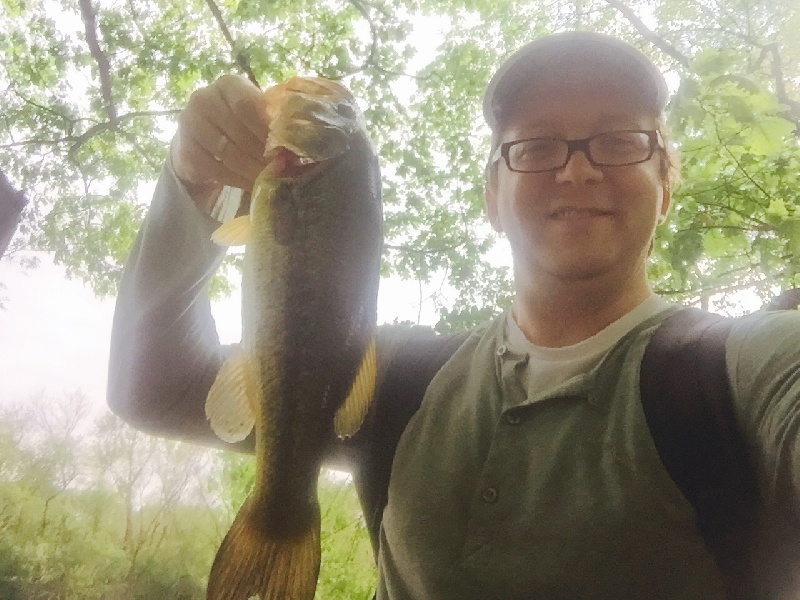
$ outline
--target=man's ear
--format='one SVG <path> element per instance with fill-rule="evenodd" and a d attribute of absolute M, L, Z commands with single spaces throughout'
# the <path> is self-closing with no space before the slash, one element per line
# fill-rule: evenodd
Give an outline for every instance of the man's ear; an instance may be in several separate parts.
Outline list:
<path fill-rule="evenodd" d="M 499 233 L 502 233 L 502 228 L 499 221 L 497 205 L 496 189 L 496 185 L 490 182 L 486 182 L 484 190 L 485 196 L 485 208 L 487 219 L 494 230 Z"/>

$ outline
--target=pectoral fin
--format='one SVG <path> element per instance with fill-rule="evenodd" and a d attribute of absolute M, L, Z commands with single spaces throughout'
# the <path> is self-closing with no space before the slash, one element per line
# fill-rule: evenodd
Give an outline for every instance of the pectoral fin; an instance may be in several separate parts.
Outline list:
<path fill-rule="evenodd" d="M 342 438 L 351 436 L 357 432 L 362 423 L 370 405 L 375 389 L 377 374 L 377 366 L 375 340 L 373 339 L 368 346 L 348 396 L 334 416 L 334 428 L 337 435 Z"/>
<path fill-rule="evenodd" d="M 235 218 L 223 224 L 213 232 L 211 237 L 212 241 L 221 246 L 233 246 L 246 244 L 249 239 L 250 233 L 250 218 L 248 214 Z"/>
<path fill-rule="evenodd" d="M 239 351 L 225 361 L 209 391 L 205 405 L 206 415 L 214 432 L 223 440 L 231 443 L 243 440 L 247 437 L 254 426 L 256 395 L 249 372 L 250 368 L 247 356 L 243 351 Z"/>

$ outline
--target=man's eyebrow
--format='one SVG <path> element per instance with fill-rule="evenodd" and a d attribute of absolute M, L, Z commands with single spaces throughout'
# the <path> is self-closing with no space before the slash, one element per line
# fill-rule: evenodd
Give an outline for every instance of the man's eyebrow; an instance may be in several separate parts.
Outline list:
<path fill-rule="evenodd" d="M 599 128 L 604 129 L 610 127 L 620 127 L 624 129 L 638 129 L 642 127 L 638 120 L 641 115 L 633 115 L 624 113 L 610 112 L 598 115 L 594 125 L 595 129 Z M 540 131 L 542 135 L 549 135 L 552 130 L 557 129 L 558 125 L 551 120 L 546 118 L 542 118 L 530 122 L 526 124 L 525 129 L 533 131 Z"/>
<path fill-rule="evenodd" d="M 596 122 L 600 125 L 615 125 L 622 124 L 634 126 L 638 120 L 638 116 L 633 116 L 629 114 L 613 113 L 609 113 L 605 114 L 601 114 Z"/>

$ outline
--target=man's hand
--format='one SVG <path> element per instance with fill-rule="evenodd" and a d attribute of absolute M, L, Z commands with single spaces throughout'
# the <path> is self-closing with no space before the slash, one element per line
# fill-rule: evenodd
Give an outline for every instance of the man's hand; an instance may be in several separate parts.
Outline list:
<path fill-rule="evenodd" d="M 172 164 L 177 177 L 183 182 L 198 208 L 209 214 L 223 186 L 228 185 L 250 192 L 257 176 L 266 164 L 264 153 L 269 123 L 262 92 L 246 79 L 236 75 L 224 75 L 209 86 L 193 92 L 186 107 L 179 116 L 179 126 L 170 148 Z"/>

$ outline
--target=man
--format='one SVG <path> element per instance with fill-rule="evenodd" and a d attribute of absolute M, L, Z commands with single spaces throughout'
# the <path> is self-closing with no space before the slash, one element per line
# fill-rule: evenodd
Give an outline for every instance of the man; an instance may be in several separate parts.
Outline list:
<path fill-rule="evenodd" d="M 429 385 L 421 406 L 405 428 L 394 456 L 386 506 L 379 534 L 379 599 L 571 599 L 646 598 L 714 600 L 725 597 L 720 573 L 699 532 L 695 512 L 667 474 L 649 432 L 639 399 L 639 366 L 652 332 L 676 308 L 653 294 L 644 272 L 655 229 L 669 211 L 673 158 L 660 126 L 668 90 L 658 70 L 636 49 L 611 37 L 588 33 L 567 33 L 544 37 L 525 46 L 502 65 L 486 90 L 484 112 L 494 138 L 487 174 L 486 209 L 492 226 L 507 237 L 513 254 L 515 297 L 512 310 L 470 333 Z M 237 78 L 227 77 L 194 94 L 182 116 L 167 167 L 123 278 L 114 326 L 109 387 L 109 405 L 134 424 L 156 433 L 216 444 L 203 415 L 203 400 L 227 349 L 219 347 L 203 286 L 222 255 L 207 239 L 217 223 L 208 215 L 224 183 L 249 190 L 259 169 L 268 122 L 258 111 L 260 94 Z M 800 506 L 800 352 L 798 315 L 786 313 L 741 318 L 728 337 L 727 362 L 736 414 L 752 449 L 763 497 L 795 508 Z M 364 465 L 382 449 L 382 419 L 373 412 L 359 437 L 339 452 L 361 479 Z M 389 328 L 378 339 L 384 371 L 402 383 L 403 372 L 392 371 L 392 355 L 405 343 Z M 433 348 L 442 341 L 431 335 L 421 342 Z"/>

